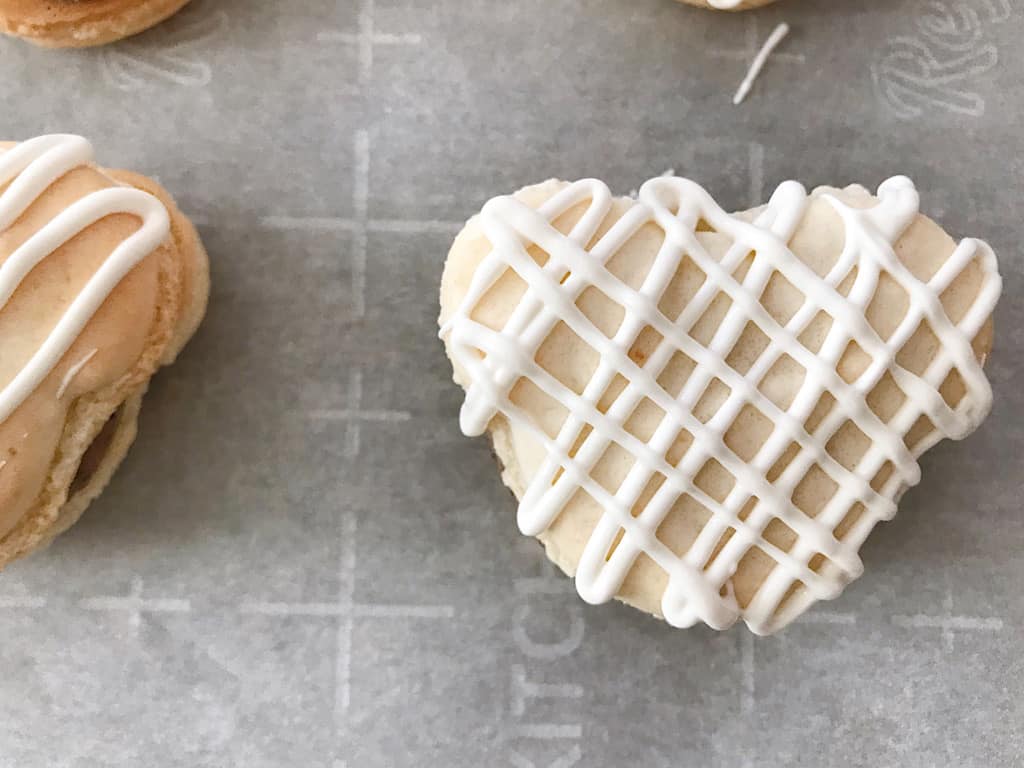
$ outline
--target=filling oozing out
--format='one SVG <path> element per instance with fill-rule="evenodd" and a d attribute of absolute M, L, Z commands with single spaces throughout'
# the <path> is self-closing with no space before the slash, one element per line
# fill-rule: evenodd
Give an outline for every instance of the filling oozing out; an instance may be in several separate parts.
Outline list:
<path fill-rule="evenodd" d="M 112 444 L 125 406 L 121 406 L 111 416 L 84 453 L 75 476 L 70 487 L 69 496 L 72 496 L 86 487 L 98 471 Z"/>

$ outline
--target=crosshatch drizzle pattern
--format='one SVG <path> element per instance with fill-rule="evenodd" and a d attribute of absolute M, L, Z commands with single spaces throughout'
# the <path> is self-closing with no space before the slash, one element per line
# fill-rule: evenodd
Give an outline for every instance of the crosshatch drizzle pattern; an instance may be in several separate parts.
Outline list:
<path fill-rule="evenodd" d="M 516 428 L 526 428 L 543 446 L 547 454 L 520 500 L 519 525 L 528 536 L 542 534 L 581 492 L 603 510 L 575 569 L 578 592 L 591 603 L 613 598 L 642 554 L 668 574 L 659 609 L 671 624 L 686 627 L 700 621 L 724 629 L 741 617 L 758 634 L 776 631 L 818 599 L 832 599 L 863 570 L 857 551 L 877 521 L 892 518 L 900 494 L 921 478 L 917 458 L 942 437 L 963 438 L 988 413 L 992 394 L 972 344 L 988 322 L 1001 288 L 994 253 L 981 240 L 965 239 L 931 276 L 920 276 L 898 258 L 893 247 L 918 215 L 919 196 L 910 180 L 898 176 L 882 184 L 872 207 L 853 207 L 832 191 L 809 194 L 796 182 L 783 183 L 753 222 L 725 213 L 698 184 L 679 178 L 654 178 L 641 189 L 638 202 L 610 216 L 617 205 L 603 182 L 589 180 L 567 185 L 536 210 L 513 197 L 495 198 L 477 220 L 492 249 L 477 268 L 468 291 L 441 331 L 468 384 L 460 424 L 467 435 L 481 434 L 499 412 Z M 796 256 L 788 245 L 816 197 L 826 200 L 842 220 L 846 239 L 839 258 L 820 273 Z M 635 287 L 608 266 L 652 225 L 662 233 L 658 251 Z M 669 513 L 683 501 L 701 510 L 700 527 L 684 551 L 662 540 L 659 530 Z M 545 345 L 555 337 L 594 360 L 583 383 L 540 362 Z M 479 319 L 481 303 L 510 272 L 523 287 L 515 305 L 499 327 Z M 601 480 L 594 470 L 611 451 L 625 451 L 632 464 L 615 487 Z M 557 428 L 546 427 L 516 394 L 525 387 L 564 414 Z M 769 559 L 751 594 L 739 595 L 733 581 L 752 559 Z M 608 312 L 587 311 L 584 295 L 596 289 L 622 317 L 609 328 Z M 669 298 L 679 280 L 690 283 L 683 302 Z M 580 214 L 567 233 L 555 225 L 572 211 Z M 644 408 L 651 427 L 645 431 L 630 424 Z"/>

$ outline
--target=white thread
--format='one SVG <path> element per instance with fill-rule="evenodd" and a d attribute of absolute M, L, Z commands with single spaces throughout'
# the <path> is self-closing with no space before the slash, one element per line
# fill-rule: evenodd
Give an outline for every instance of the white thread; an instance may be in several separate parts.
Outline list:
<path fill-rule="evenodd" d="M 739 105 L 745 99 L 772 52 L 788 34 L 790 30 L 788 24 L 782 23 L 777 26 L 756 55 L 747 74 L 741 83 L 733 99 L 733 105 Z"/>
<path fill-rule="evenodd" d="M 137 189 L 117 187 L 96 191 L 74 202 L 16 249 L 0 267 L 0 310 L 5 306 L 24 279 L 34 267 L 77 235 L 105 217 L 120 213 L 134 215 L 142 220 L 141 226 L 116 247 L 74 300 L 40 348 L 17 375 L 0 392 L 0 423 L 6 420 L 53 370 L 112 291 L 130 271 L 168 237 L 170 230 L 169 215 L 159 199 Z M 92 162 L 93 151 L 89 142 L 78 136 L 52 135 L 30 139 L 0 154 L 0 187 L 8 186 L 0 196 L 0 231 L 7 229 L 57 180 L 74 169 Z"/>
<path fill-rule="evenodd" d="M 517 428 L 529 430 L 548 452 L 519 503 L 520 528 L 528 535 L 542 534 L 580 489 L 605 509 L 577 564 L 576 589 L 590 603 L 612 599 L 641 552 L 656 562 L 670 577 L 660 608 L 670 624 L 687 627 L 700 620 L 722 630 L 741 616 L 755 633 L 774 631 L 794 617 L 775 614 L 792 583 L 803 583 L 810 599 L 832 599 L 863 569 L 856 551 L 875 523 L 893 516 L 897 493 L 920 480 L 917 458 L 937 437 L 907 449 L 902 438 L 920 416 L 928 416 L 942 435 L 960 438 L 975 428 L 990 408 L 991 390 L 970 344 L 993 310 L 1001 284 L 992 250 L 978 240 L 965 240 L 927 284 L 919 282 L 897 259 L 891 247 L 918 213 L 918 195 L 909 179 L 897 177 L 881 185 L 876 207 L 857 210 L 822 192 L 844 220 L 847 245 L 827 276 L 819 277 L 786 246 L 801 220 L 809 198 L 799 183 L 784 182 L 753 224 L 728 214 L 697 184 L 681 178 L 653 178 L 642 187 L 639 199 L 586 251 L 614 203 L 604 183 L 588 179 L 568 186 L 535 211 L 512 197 L 495 198 L 486 205 L 478 220 L 493 249 L 477 269 L 463 301 L 440 331 L 455 361 L 470 377 L 459 423 L 467 435 L 481 434 L 499 411 Z M 566 325 L 601 357 L 581 396 L 567 388 L 534 361 L 538 350 L 558 322 Z M 665 240 L 639 291 L 626 286 L 603 266 L 642 228 L 652 222 L 665 232 Z M 656 537 L 657 529 L 675 501 L 685 492 L 713 514 L 686 555 L 679 558 Z M 473 309 L 494 283 L 511 268 L 528 288 L 499 333 L 471 320 Z M 907 292 L 912 308 L 885 342 L 864 316 L 883 270 Z M 570 414 L 553 440 L 508 398 L 512 387 L 525 377 Z M 726 448 L 723 435 L 748 403 L 772 420 L 774 432 L 748 463 Z M 968 264 L 977 259 L 987 275 L 974 304 L 955 327 L 936 298 Z M 742 611 L 732 593 L 731 578 L 741 558 L 755 545 L 778 564 Z M 686 255 L 708 276 L 676 320 L 669 321 L 657 304 Z M 756 385 L 785 354 L 807 371 L 789 408 L 781 410 Z M 806 516 L 790 500 L 797 485 L 815 464 L 837 483 L 838 491 L 814 519 Z M 921 378 L 902 368 L 894 358 L 924 319 L 943 344 Z M 618 332 L 609 340 L 575 305 L 578 295 L 592 285 L 626 311 Z M 772 319 L 758 299 L 776 271 L 804 293 L 803 305 L 784 326 Z M 827 440 L 849 419 L 872 443 L 853 471 L 844 470 L 826 451 Z M 589 473 L 613 441 L 635 458 L 633 466 L 615 494 L 604 489 Z M 749 320 L 771 341 L 744 377 L 723 362 Z M 886 424 L 866 405 L 865 397 L 887 372 L 908 396 Z M 709 459 L 716 459 L 736 481 L 724 502 L 713 500 L 692 482 Z M 645 397 L 666 414 L 646 444 L 624 429 L 624 423 Z M 707 348 L 687 334 L 720 292 L 732 302 Z M 677 349 L 697 364 L 680 393 L 673 399 L 656 380 Z M 835 366 L 853 340 L 875 361 L 850 385 L 839 377 Z M 707 425 L 698 421 L 691 411 L 715 377 L 731 391 Z M 797 338 L 821 311 L 834 318 L 820 351 L 811 353 Z M 734 243 L 720 261 L 710 257 L 695 232 L 701 220 Z M 642 330 L 650 325 L 663 340 L 642 366 L 627 355 Z M 788 553 L 764 540 L 764 528 L 778 517 L 798 535 Z M 954 410 L 947 407 L 937 389 L 955 367 L 968 391 Z M 694 441 L 676 467 L 664 459 L 682 426 Z M 550 222 L 583 202 L 590 207 L 567 236 Z M 803 425 L 826 391 L 836 402 L 811 435 Z M 637 518 L 630 513 L 648 482 L 658 472 L 666 479 Z M 801 451 L 772 484 L 764 476 L 793 441 Z M 605 414 L 595 406 L 617 374 L 628 384 Z M 856 502 L 866 510 L 840 543 L 832 533 Z M 895 469 L 878 492 L 869 483 L 888 461 Z M 532 243 L 550 256 L 541 268 L 525 250 Z M 808 567 L 815 554 L 824 555 L 834 568 L 819 572 Z M 755 258 L 740 283 L 732 273 L 752 251 Z M 735 532 L 712 562 L 708 562 L 723 533 Z M 752 495 L 759 501 L 744 520 L 738 514 Z M 849 276 L 855 277 L 846 297 L 836 290 Z M 592 430 L 569 457 L 585 426 Z"/>
<path fill-rule="evenodd" d="M 68 370 L 61 382 L 56 395 L 56 399 L 61 399 L 67 390 L 73 380 L 97 353 L 98 349 L 94 348 L 79 361 Z"/>
<path fill-rule="evenodd" d="M 173 27 L 167 26 L 162 28 L 168 32 L 160 46 L 149 45 L 137 40 L 124 41 L 120 45 L 105 48 L 102 53 L 104 73 L 109 83 L 120 90 L 130 92 L 151 85 L 159 85 L 161 81 L 178 86 L 200 88 L 209 85 L 213 78 L 213 70 L 208 61 L 202 59 L 193 51 L 223 32 L 229 25 L 229 17 L 225 11 L 190 16 L 186 21 L 182 15 Z"/>

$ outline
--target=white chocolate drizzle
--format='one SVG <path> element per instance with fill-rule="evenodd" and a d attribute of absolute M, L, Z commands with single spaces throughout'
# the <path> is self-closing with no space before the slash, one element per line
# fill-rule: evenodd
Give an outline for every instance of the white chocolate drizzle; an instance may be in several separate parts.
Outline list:
<path fill-rule="evenodd" d="M 521 499 L 517 520 L 524 535 L 541 535 L 580 489 L 599 503 L 604 513 L 589 538 L 575 573 L 578 593 L 590 603 L 606 602 L 617 594 L 639 554 L 644 553 L 669 575 L 660 610 L 671 625 L 686 627 L 700 621 L 722 630 L 741 618 L 758 634 L 776 631 L 816 599 L 832 599 L 863 571 L 858 549 L 876 523 L 893 517 L 900 493 L 920 480 L 917 457 L 942 437 L 962 438 L 975 429 L 990 409 L 992 393 L 971 343 L 991 314 L 1002 288 L 994 254 L 984 242 L 966 238 L 928 283 L 919 281 L 896 257 L 893 246 L 918 213 L 919 196 L 910 179 L 897 176 L 881 185 L 875 207 L 855 210 L 828 192 L 819 192 L 843 218 L 846 234 L 844 250 L 827 275 L 820 277 L 787 247 L 811 199 L 799 183 L 785 181 L 753 223 L 725 212 L 700 185 L 682 178 L 654 178 L 641 188 L 638 200 L 588 249 L 614 201 L 601 181 L 585 180 L 567 186 L 536 210 L 509 196 L 486 203 L 478 221 L 493 248 L 475 271 L 468 293 L 440 331 L 455 361 L 469 378 L 459 423 L 465 435 L 480 435 L 499 412 L 544 445 L 546 457 Z M 561 321 L 601 357 L 582 394 L 577 395 L 536 362 L 537 350 Z M 627 286 L 604 265 L 649 222 L 664 230 L 665 239 L 639 290 Z M 655 535 L 673 504 L 685 492 L 712 514 L 686 555 L 679 557 Z M 864 316 L 883 271 L 906 290 L 911 307 L 890 337 L 883 341 Z M 510 268 L 528 288 L 499 333 L 472 319 L 474 309 L 494 283 Z M 554 440 L 509 398 L 512 387 L 524 376 L 569 412 Z M 723 435 L 748 403 L 772 420 L 774 431 L 748 463 L 727 448 Z M 659 300 L 680 267 L 686 255 L 708 276 L 677 319 L 672 322 L 658 310 Z M 754 546 L 777 563 L 747 607 L 739 607 L 730 581 L 741 559 Z M 954 326 L 938 297 L 969 264 L 978 261 L 985 280 L 968 312 Z M 759 390 L 759 383 L 784 354 L 807 371 L 796 395 L 784 411 Z M 791 501 L 794 489 L 816 463 L 839 487 L 815 518 L 802 513 Z M 580 310 L 575 300 L 592 285 L 626 311 L 614 338 L 608 338 Z M 921 377 L 898 365 L 895 356 L 924 320 L 940 341 L 940 348 Z M 803 304 L 783 326 L 758 301 L 776 270 L 803 293 Z M 870 447 L 851 472 L 825 450 L 830 438 L 849 419 L 870 439 Z M 632 468 L 614 494 L 593 479 L 592 470 L 613 441 L 634 457 Z M 744 376 L 724 362 L 749 321 L 769 338 L 769 344 Z M 887 373 L 907 396 L 886 423 L 867 406 L 866 397 Z M 713 458 L 736 479 L 731 493 L 720 503 L 694 485 L 697 473 Z M 706 348 L 688 334 L 720 291 L 732 299 L 727 312 Z M 657 377 L 678 349 L 697 364 L 676 398 L 659 386 Z M 665 413 L 652 437 L 644 443 L 623 426 L 645 397 Z M 852 340 L 871 356 L 872 364 L 851 384 L 838 375 L 837 364 Z M 715 377 L 729 388 L 729 396 L 705 425 L 692 412 Z M 819 352 L 811 352 L 797 339 L 821 310 L 834 319 Z M 710 256 L 695 232 L 701 220 L 733 242 L 720 261 Z M 640 365 L 627 353 L 647 325 L 663 337 L 656 350 Z M 796 543 L 786 552 L 764 539 L 765 527 L 777 517 L 797 534 Z M 948 407 L 938 388 L 955 368 L 967 391 L 955 408 Z M 937 428 L 910 451 L 902 438 L 923 415 Z M 804 424 L 825 392 L 836 400 L 831 410 L 810 435 Z M 665 458 L 682 426 L 694 441 L 676 466 Z M 584 202 L 588 208 L 567 236 L 550 223 Z M 596 406 L 617 374 L 629 383 L 605 413 Z M 793 442 L 801 450 L 773 483 L 765 475 Z M 631 511 L 656 472 L 666 479 L 635 518 Z M 833 532 L 858 501 L 865 510 L 840 542 Z M 791 600 L 782 616 L 778 609 L 791 585 L 804 584 L 805 604 Z M 869 484 L 887 461 L 895 468 L 878 492 Z M 752 251 L 755 257 L 741 281 L 732 274 Z M 542 267 L 526 251 L 533 244 L 549 256 Z M 735 532 L 712 561 L 714 549 L 729 528 Z M 810 562 L 820 552 L 830 567 L 814 568 Z M 758 501 L 746 518 L 740 513 L 752 496 Z M 854 275 L 846 297 L 837 287 Z"/>
<path fill-rule="evenodd" d="M 74 202 L 19 246 L 0 266 L 0 312 L 8 302 L 27 275 L 41 262 L 80 233 L 105 217 L 116 214 L 129 214 L 141 218 L 141 226 L 115 248 L 73 301 L 41 346 L 12 380 L 0 392 L 0 424 L 11 415 L 54 369 L 113 290 L 129 272 L 168 237 L 170 230 L 169 216 L 163 204 L 151 194 L 128 187 L 116 187 L 93 192 Z M 70 135 L 51 135 L 31 139 L 0 153 L 0 189 L 6 187 L 0 197 L 0 231 L 8 230 L 56 180 L 78 167 L 89 164 L 93 158 L 93 148 L 85 138 Z"/>
<path fill-rule="evenodd" d="M 790 30 L 788 24 L 782 23 L 776 27 L 755 56 L 748 71 L 733 98 L 733 105 L 740 105 L 749 93 L 754 83 L 767 62 L 770 55 L 788 34 Z"/>

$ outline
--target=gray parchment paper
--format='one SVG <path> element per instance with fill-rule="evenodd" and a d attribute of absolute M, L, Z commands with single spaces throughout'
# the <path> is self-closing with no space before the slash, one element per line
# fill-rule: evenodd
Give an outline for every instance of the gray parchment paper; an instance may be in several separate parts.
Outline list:
<path fill-rule="evenodd" d="M 132 41 L 98 51 L 58 53 L 0 40 L 3 138 L 69 130 L 92 137 L 103 162 L 155 174 L 195 217 L 212 257 L 214 289 L 207 321 L 178 364 L 157 378 L 148 397 L 139 440 L 109 490 L 69 534 L 0 577 L 0 766 L 388 768 L 513 766 L 904 767 L 1022 765 L 1024 706 L 1024 516 L 1021 511 L 1021 229 L 1024 7 L 1016 0 L 789 0 L 748 15 L 711 14 L 663 0 L 198 0 L 173 21 Z M 986 237 L 1000 256 L 1006 280 L 990 374 L 997 394 L 994 416 L 966 444 L 943 444 L 924 459 L 925 482 L 906 496 L 897 520 L 878 529 L 864 550 L 867 573 L 836 603 L 823 605 L 778 637 L 757 640 L 744 629 L 675 631 L 622 605 L 587 607 L 515 526 L 515 503 L 499 480 L 486 440 L 466 440 L 457 431 L 458 391 L 436 335 L 437 289 L 443 259 L 455 230 L 487 198 L 545 178 L 598 176 L 623 193 L 669 168 L 703 182 L 727 208 L 760 203 L 781 180 L 873 186 L 899 172 L 918 181 L 926 209 L 955 234 Z M 729 102 L 757 46 L 781 20 L 794 28 L 741 108 Z"/>

